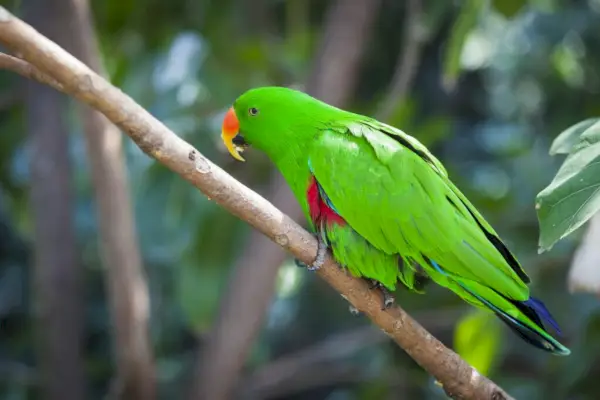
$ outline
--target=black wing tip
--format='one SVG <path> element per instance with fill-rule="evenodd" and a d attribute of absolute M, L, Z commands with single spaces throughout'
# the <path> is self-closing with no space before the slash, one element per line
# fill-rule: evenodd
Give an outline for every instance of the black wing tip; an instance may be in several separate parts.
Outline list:
<path fill-rule="evenodd" d="M 555 340 L 550 340 L 531 328 L 499 312 L 494 312 L 498 317 L 502 321 L 516 334 L 523 340 L 534 347 L 554 355 L 563 356 L 567 356 L 571 353 L 570 350 Z"/>

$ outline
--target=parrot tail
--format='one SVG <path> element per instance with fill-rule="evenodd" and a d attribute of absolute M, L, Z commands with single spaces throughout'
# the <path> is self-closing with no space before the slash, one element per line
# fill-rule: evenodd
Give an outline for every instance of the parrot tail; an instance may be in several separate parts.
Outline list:
<path fill-rule="evenodd" d="M 544 304 L 538 299 L 531 297 L 525 301 L 519 301 L 510 299 L 494 291 L 498 295 L 511 304 L 523 315 L 518 317 L 513 314 L 503 310 L 472 291 L 468 290 L 465 286 L 460 285 L 466 290 L 478 299 L 491 310 L 514 332 L 526 342 L 535 347 L 556 355 L 566 356 L 570 354 L 570 350 L 564 346 L 550 335 L 544 326 L 544 322 L 549 323 L 560 337 L 561 333 L 557 323 L 552 316 Z"/>
<path fill-rule="evenodd" d="M 524 301 L 519 301 L 511 299 L 490 288 L 492 296 L 492 298 L 488 299 L 471 289 L 461 281 L 454 279 L 443 270 L 435 261 L 425 258 L 437 271 L 452 279 L 469 294 L 475 298 L 492 311 L 514 332 L 526 342 L 538 348 L 556 355 L 560 355 L 565 356 L 570 354 L 570 350 L 555 339 L 549 334 L 544 326 L 543 322 L 550 324 L 559 336 L 561 333 L 557 323 L 552 316 L 544 304 L 538 299 L 531 297 Z M 508 306 L 510 304 L 515 307 L 508 307 L 512 309 L 505 311 L 494 303 L 503 302 Z M 494 302 L 490 300 L 496 298 Z"/>

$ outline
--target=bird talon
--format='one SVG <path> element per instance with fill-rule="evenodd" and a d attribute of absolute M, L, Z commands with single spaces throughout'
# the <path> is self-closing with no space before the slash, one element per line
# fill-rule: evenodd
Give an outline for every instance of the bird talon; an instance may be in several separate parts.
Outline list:
<path fill-rule="evenodd" d="M 388 309 L 394 305 L 395 299 L 388 290 L 382 287 L 381 289 L 383 294 L 384 303 L 382 309 L 383 310 L 384 310 Z"/>
<path fill-rule="evenodd" d="M 320 269 L 324 264 L 327 253 L 327 244 L 319 235 L 318 240 L 318 247 L 316 256 L 315 260 L 312 264 L 307 266 L 308 271 L 316 271 Z"/>
<path fill-rule="evenodd" d="M 307 268 L 309 271 L 316 271 L 320 269 L 322 265 L 312 264 L 313 265 L 308 265 Z"/>
<path fill-rule="evenodd" d="M 390 308 L 394 304 L 395 300 L 395 299 L 388 289 L 387 289 L 379 282 L 373 279 L 370 280 L 371 284 L 369 287 L 369 290 L 372 290 L 376 288 L 379 288 L 382 294 L 383 298 L 383 304 L 381 310 L 383 311 Z"/>

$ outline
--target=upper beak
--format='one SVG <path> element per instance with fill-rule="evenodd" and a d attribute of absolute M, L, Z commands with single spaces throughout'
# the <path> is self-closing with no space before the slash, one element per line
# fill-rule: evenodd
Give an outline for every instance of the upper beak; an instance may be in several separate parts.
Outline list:
<path fill-rule="evenodd" d="M 222 132 L 221 136 L 224 143 L 230 154 L 236 159 L 243 162 L 244 158 L 239 154 L 243 149 L 238 140 L 234 140 L 238 134 L 239 130 L 239 121 L 235 113 L 235 111 L 232 106 L 227 112 L 224 118 L 222 126 Z"/>

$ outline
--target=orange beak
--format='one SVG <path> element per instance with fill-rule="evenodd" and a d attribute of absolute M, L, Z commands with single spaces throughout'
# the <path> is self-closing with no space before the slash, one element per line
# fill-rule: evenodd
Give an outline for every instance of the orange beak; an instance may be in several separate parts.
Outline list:
<path fill-rule="evenodd" d="M 239 130 L 239 121 L 232 106 L 227 112 L 224 118 L 222 126 L 222 132 L 221 136 L 224 143 L 230 154 L 236 159 L 243 162 L 244 158 L 239 153 L 244 150 L 233 143 L 234 137 L 238 134 Z"/>

